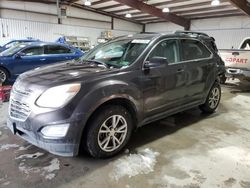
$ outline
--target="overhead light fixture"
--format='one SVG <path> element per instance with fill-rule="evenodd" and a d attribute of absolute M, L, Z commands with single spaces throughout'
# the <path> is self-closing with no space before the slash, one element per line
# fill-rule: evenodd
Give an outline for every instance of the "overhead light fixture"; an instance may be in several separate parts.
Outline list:
<path fill-rule="evenodd" d="M 211 4 L 212 6 L 216 6 L 220 5 L 220 0 L 212 0 Z"/>
<path fill-rule="evenodd" d="M 128 13 L 124 16 L 127 18 L 132 18 L 132 15 L 129 13 Z"/>
<path fill-rule="evenodd" d="M 163 8 L 162 11 L 162 12 L 166 13 L 170 12 L 170 9 L 166 7 L 167 8 Z"/>
<path fill-rule="evenodd" d="M 87 6 L 91 6 L 91 1 L 89 0 L 85 0 L 84 5 Z"/>

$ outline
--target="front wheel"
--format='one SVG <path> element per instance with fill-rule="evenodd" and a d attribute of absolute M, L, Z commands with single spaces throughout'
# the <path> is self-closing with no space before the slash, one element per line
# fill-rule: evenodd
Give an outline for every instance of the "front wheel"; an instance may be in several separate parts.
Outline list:
<path fill-rule="evenodd" d="M 8 77 L 8 73 L 5 69 L 1 68 L 0 69 L 0 83 L 5 83 L 7 81 Z"/>
<path fill-rule="evenodd" d="M 113 156 L 123 149 L 127 143 L 131 135 L 132 129 L 132 120 L 131 115 L 127 109 L 122 106 L 111 105 L 103 108 L 94 115 L 95 116 L 89 124 L 88 127 L 87 134 L 85 140 L 85 146 L 90 155 L 96 158 L 104 158 Z"/>
<path fill-rule="evenodd" d="M 205 113 L 213 113 L 217 108 L 220 102 L 221 96 L 221 89 L 220 84 L 216 82 L 211 89 L 209 93 L 205 103 L 204 104 L 200 106 L 201 111 L 203 111 Z"/>

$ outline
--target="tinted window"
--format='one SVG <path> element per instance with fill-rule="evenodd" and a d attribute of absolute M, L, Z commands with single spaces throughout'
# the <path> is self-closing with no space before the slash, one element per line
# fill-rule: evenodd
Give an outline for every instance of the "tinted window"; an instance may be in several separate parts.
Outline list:
<path fill-rule="evenodd" d="M 211 54 L 209 50 L 200 42 L 196 40 L 190 40 L 186 39 L 188 40 L 181 40 L 182 42 L 182 60 L 184 61 L 198 59 L 206 58 L 210 57 Z"/>
<path fill-rule="evenodd" d="M 171 63 L 175 63 L 179 61 L 178 49 L 178 45 L 176 40 L 166 40 L 164 41 L 159 43 L 151 53 L 148 60 L 150 61 L 151 58 L 156 57 L 162 57 L 167 58 L 168 62 Z"/>
<path fill-rule="evenodd" d="M 59 46 L 53 45 L 49 46 L 45 46 L 45 54 L 67 54 L 72 53 L 71 49 L 67 48 L 63 46 L 61 46 L 57 45 Z"/>
<path fill-rule="evenodd" d="M 43 55 L 44 53 L 43 47 L 32 47 L 28 48 L 22 51 L 22 53 L 26 56 L 32 56 L 39 55 Z"/>

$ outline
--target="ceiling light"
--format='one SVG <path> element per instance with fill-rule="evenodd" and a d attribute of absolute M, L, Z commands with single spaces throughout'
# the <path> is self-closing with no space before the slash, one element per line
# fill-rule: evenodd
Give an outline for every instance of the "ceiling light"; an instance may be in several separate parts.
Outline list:
<path fill-rule="evenodd" d="M 132 18 L 132 15 L 129 13 L 128 13 L 124 16 L 127 18 Z"/>
<path fill-rule="evenodd" d="M 162 12 L 166 13 L 170 12 L 170 9 L 168 8 L 164 8 L 163 7 Z"/>
<path fill-rule="evenodd" d="M 220 5 L 220 0 L 212 0 L 211 4 L 212 6 L 216 6 Z"/>
<path fill-rule="evenodd" d="M 89 0 L 85 0 L 84 5 L 87 6 L 91 6 L 91 1 Z"/>

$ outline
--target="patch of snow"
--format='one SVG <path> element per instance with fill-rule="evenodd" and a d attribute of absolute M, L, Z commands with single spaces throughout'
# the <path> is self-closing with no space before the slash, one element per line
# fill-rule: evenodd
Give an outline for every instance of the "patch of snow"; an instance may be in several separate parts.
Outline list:
<path fill-rule="evenodd" d="M 19 170 L 27 175 L 29 175 L 31 173 L 38 173 L 42 170 L 40 168 L 36 167 L 32 167 L 25 165 L 25 164 L 23 161 L 21 164 L 20 162 L 18 169 L 19 167 Z"/>
<path fill-rule="evenodd" d="M 0 152 L 6 150 L 10 149 L 11 148 L 17 148 L 20 146 L 16 144 L 3 144 L 5 145 L 1 145 L 0 148 Z"/>
<path fill-rule="evenodd" d="M 10 184 L 10 182 L 8 181 L 4 183 L 3 182 L 3 186 L 6 186 Z"/>
<path fill-rule="evenodd" d="M 249 109 L 250 103 L 250 97 L 248 96 L 240 95 L 238 95 L 231 100 L 234 104 L 239 105 L 244 108 Z"/>
<path fill-rule="evenodd" d="M 45 179 L 50 180 L 54 178 L 55 176 L 55 174 L 53 173 L 51 173 L 60 169 L 60 161 L 56 158 L 50 161 L 50 165 L 43 167 L 32 167 L 27 165 L 23 162 L 22 161 L 19 165 L 19 170 L 27 175 L 33 174 L 36 173 L 40 173 L 40 175 L 45 177 Z M 40 154 L 39 154 L 40 156 L 42 155 Z M 34 159 L 33 157 L 32 159 Z"/>
<path fill-rule="evenodd" d="M 45 176 L 45 179 L 50 180 L 54 178 L 55 176 L 55 174 L 51 173 Z"/>
<path fill-rule="evenodd" d="M 28 149 L 33 145 L 29 145 L 25 147 L 23 146 L 19 147 L 18 151 L 23 151 Z"/>
<path fill-rule="evenodd" d="M 60 161 L 56 158 L 51 161 L 49 166 L 43 167 L 43 170 L 50 173 L 56 170 L 59 170 L 60 168 Z"/>
<path fill-rule="evenodd" d="M 115 180 L 117 181 L 121 178 L 125 176 L 133 177 L 134 176 L 141 174 L 147 174 L 151 172 L 153 172 L 155 164 L 156 164 L 156 157 L 160 154 L 157 152 L 155 152 L 150 149 L 147 148 L 138 152 L 138 154 L 131 154 L 120 159 L 114 163 L 114 169 L 110 174 L 110 178 Z"/>
<path fill-rule="evenodd" d="M 188 174 L 189 176 L 182 178 L 169 174 L 167 167 L 162 169 L 161 174 L 156 176 L 150 184 L 156 184 L 161 186 L 172 187 L 188 187 L 194 185 L 201 187 L 223 187 L 228 178 L 232 177 L 237 180 L 249 179 L 250 157 L 250 153 L 249 149 L 240 147 L 232 146 L 227 147 L 216 148 L 202 154 L 198 155 L 183 153 L 184 157 L 174 158 L 172 162 L 173 167 Z M 235 185 L 236 187 L 240 187 L 238 181 Z M 223 177 L 225 178 L 223 182 Z"/>
<path fill-rule="evenodd" d="M 31 159 L 31 158 L 35 159 L 45 154 L 43 153 L 37 152 L 33 154 L 24 154 L 17 157 L 14 159 Z"/>

